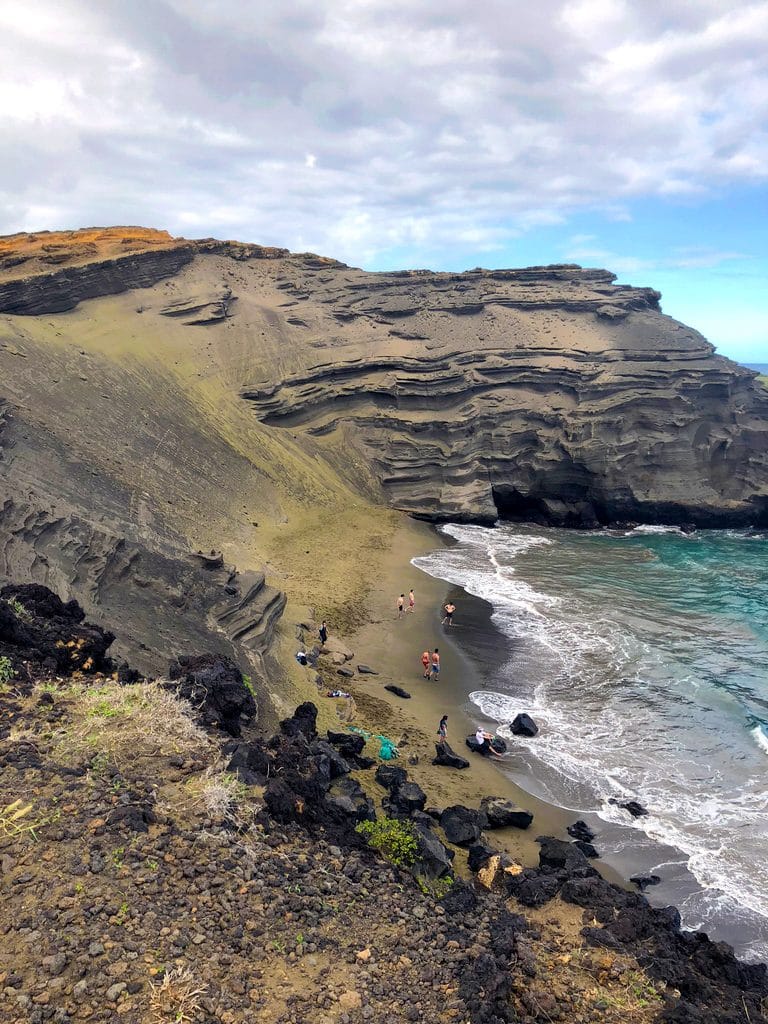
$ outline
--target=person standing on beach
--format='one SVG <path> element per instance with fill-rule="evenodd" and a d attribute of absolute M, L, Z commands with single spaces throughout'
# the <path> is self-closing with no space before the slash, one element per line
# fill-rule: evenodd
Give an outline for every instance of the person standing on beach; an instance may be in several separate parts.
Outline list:
<path fill-rule="evenodd" d="M 421 657 L 421 662 L 423 669 L 423 677 L 428 680 L 430 673 L 430 654 L 429 650 L 425 650 Z"/>
<path fill-rule="evenodd" d="M 409 592 L 408 608 L 407 611 L 411 613 L 415 613 L 415 596 L 413 588 Z"/>
<path fill-rule="evenodd" d="M 440 670 L 440 657 L 438 648 L 435 648 L 431 656 L 431 660 L 430 673 L 429 678 L 431 679 L 433 675 L 436 681 L 438 679 Z"/>
<path fill-rule="evenodd" d="M 447 723 L 448 717 L 447 715 L 443 715 L 440 720 L 437 731 L 438 741 L 442 743 L 447 740 Z"/>
<path fill-rule="evenodd" d="M 328 636 L 328 632 L 325 619 L 323 620 L 321 626 L 319 630 L 319 637 L 323 646 L 326 644 Z"/>
<path fill-rule="evenodd" d="M 452 621 L 453 615 L 455 611 L 455 605 L 449 600 L 444 607 L 445 615 L 442 620 L 442 624 L 447 624 L 448 626 L 452 626 Z"/>
<path fill-rule="evenodd" d="M 397 603 L 398 619 L 403 618 L 404 611 L 405 595 L 401 594 L 397 599 Z"/>

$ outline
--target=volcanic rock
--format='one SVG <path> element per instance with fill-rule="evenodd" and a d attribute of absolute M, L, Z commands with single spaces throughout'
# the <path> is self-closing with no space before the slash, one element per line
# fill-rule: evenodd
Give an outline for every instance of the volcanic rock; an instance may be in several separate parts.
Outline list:
<path fill-rule="evenodd" d="M 580 819 L 567 827 L 566 832 L 575 839 L 590 843 L 595 837 L 595 832 L 582 820 Z"/>
<path fill-rule="evenodd" d="M 516 715 L 510 726 L 512 733 L 516 735 L 524 735 L 530 737 L 534 736 L 539 732 L 538 727 L 531 717 L 525 713 L 521 713 Z"/>
<path fill-rule="evenodd" d="M 189 655 L 181 656 L 168 667 L 168 678 L 172 681 L 168 686 L 195 707 L 200 718 L 205 724 L 218 726 L 233 736 L 239 736 L 241 732 L 241 717 L 247 720 L 253 718 L 257 710 L 253 696 L 245 685 L 242 674 L 236 664 L 226 656 L 209 654 L 195 656 Z"/>
<path fill-rule="evenodd" d="M 654 874 L 648 875 L 641 875 L 637 874 L 630 877 L 630 881 L 637 885 L 641 892 L 645 891 L 646 888 L 660 884 L 662 880 L 660 876 Z"/>
<path fill-rule="evenodd" d="M 406 782 L 407 778 L 407 771 L 399 766 L 387 764 L 381 764 L 377 769 L 375 775 L 375 780 L 383 787 L 391 792 Z"/>
<path fill-rule="evenodd" d="M 430 828 L 418 822 L 413 825 L 418 842 L 417 865 L 418 872 L 430 879 L 435 879 L 444 877 L 452 872 L 453 851 L 448 850 L 432 832 Z"/>
<path fill-rule="evenodd" d="M 411 699 L 411 694 L 402 688 L 396 685 L 386 685 L 384 689 L 403 699 Z"/>
<path fill-rule="evenodd" d="M 610 798 L 609 803 L 616 805 L 628 811 L 634 818 L 648 815 L 649 812 L 636 800 L 624 801 L 619 801 L 614 798 Z"/>
<path fill-rule="evenodd" d="M 461 805 L 453 805 L 444 810 L 439 821 L 448 841 L 456 845 L 467 846 L 475 842 L 480 838 L 482 818 L 480 812 L 465 807 Z"/>
<path fill-rule="evenodd" d="M 582 840 L 575 840 L 572 844 L 576 847 L 583 853 L 585 857 L 592 859 L 599 858 L 599 853 L 592 843 Z"/>
<path fill-rule="evenodd" d="M 476 872 L 497 852 L 482 842 L 473 842 L 468 849 L 468 865 L 471 871 Z"/>
<path fill-rule="evenodd" d="M 389 799 L 386 803 L 387 809 L 392 816 L 399 817 L 408 817 L 415 811 L 422 811 L 426 803 L 426 795 L 419 785 L 413 782 L 404 781 L 391 790 Z"/>
<path fill-rule="evenodd" d="M 432 762 L 433 765 L 445 766 L 460 769 L 464 769 L 469 767 L 469 761 L 455 753 L 445 740 L 435 744 L 436 750 L 436 755 Z"/>
<path fill-rule="evenodd" d="M 497 797 L 484 797 L 481 802 L 480 807 L 481 814 L 485 816 L 487 823 L 487 827 L 493 829 L 511 826 L 522 829 L 527 829 L 533 820 L 533 814 L 521 808 L 505 798 Z"/>

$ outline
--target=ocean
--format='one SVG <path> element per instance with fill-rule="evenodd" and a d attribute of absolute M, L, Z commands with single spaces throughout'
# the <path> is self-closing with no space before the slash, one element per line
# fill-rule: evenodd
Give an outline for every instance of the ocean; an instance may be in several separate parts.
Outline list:
<path fill-rule="evenodd" d="M 414 560 L 416 567 L 491 603 L 501 649 L 480 675 L 484 687 L 467 695 L 478 721 L 497 723 L 499 733 L 509 737 L 511 753 L 500 766 L 521 788 L 587 818 L 598 834 L 595 842 L 604 860 L 627 876 L 634 871 L 661 876 L 662 883 L 646 892 L 653 903 L 677 905 L 686 928 L 703 928 L 711 937 L 728 941 L 748 960 L 768 960 L 768 536 L 748 531 L 701 531 L 687 536 L 675 528 L 641 527 L 625 532 L 581 532 L 502 524 L 492 528 L 450 524 L 441 529 L 455 543 Z M 535 738 L 512 737 L 507 723 L 521 710 L 531 714 L 541 729 Z M 638 799 L 650 813 L 634 820 L 611 800 Z M 471 636 L 461 636 L 461 607 L 458 603 L 455 638 L 472 652 Z"/>

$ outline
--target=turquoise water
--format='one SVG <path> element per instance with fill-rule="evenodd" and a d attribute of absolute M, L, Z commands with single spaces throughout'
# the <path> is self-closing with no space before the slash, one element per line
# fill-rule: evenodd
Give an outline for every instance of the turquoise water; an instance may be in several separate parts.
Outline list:
<path fill-rule="evenodd" d="M 628 532 L 583 533 L 505 525 L 494 528 L 448 526 L 456 544 L 415 561 L 424 571 L 463 586 L 494 605 L 494 620 L 509 647 L 506 663 L 471 701 L 486 718 L 504 727 L 518 711 L 529 711 L 542 729 L 533 740 L 515 740 L 507 771 L 525 788 L 580 813 L 593 814 L 601 830 L 597 844 L 605 858 L 621 868 L 655 870 L 665 881 L 648 895 L 658 902 L 676 902 L 688 927 L 700 927 L 733 943 L 742 954 L 765 959 L 768 953 L 768 540 L 765 535 L 731 531 L 702 531 L 689 536 L 672 529 L 647 527 Z M 611 799 L 637 798 L 650 810 L 647 818 L 632 820 Z"/>

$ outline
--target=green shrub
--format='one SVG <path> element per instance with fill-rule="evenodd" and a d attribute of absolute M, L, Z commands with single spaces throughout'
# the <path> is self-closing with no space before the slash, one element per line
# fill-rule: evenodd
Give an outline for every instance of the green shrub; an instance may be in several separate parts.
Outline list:
<path fill-rule="evenodd" d="M 8 657 L 2 656 L 0 659 L 0 685 L 6 685 L 16 674 L 11 661 Z"/>
<path fill-rule="evenodd" d="M 410 868 L 415 862 L 419 846 L 411 823 L 389 818 L 383 818 L 374 822 L 366 821 L 356 825 L 356 831 L 366 839 L 368 845 L 382 853 L 386 859 L 399 868 Z"/>
<path fill-rule="evenodd" d="M 455 882 L 455 878 L 449 874 L 440 878 L 431 880 L 421 876 L 417 879 L 419 887 L 424 894 L 430 896 L 436 900 L 440 900 L 449 893 Z"/>
<path fill-rule="evenodd" d="M 30 621 L 31 617 L 24 605 L 15 598 L 9 598 L 6 602 L 16 615 L 18 617 L 26 621 Z"/>

